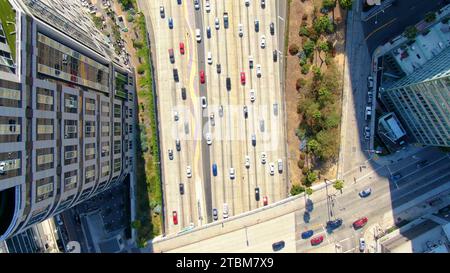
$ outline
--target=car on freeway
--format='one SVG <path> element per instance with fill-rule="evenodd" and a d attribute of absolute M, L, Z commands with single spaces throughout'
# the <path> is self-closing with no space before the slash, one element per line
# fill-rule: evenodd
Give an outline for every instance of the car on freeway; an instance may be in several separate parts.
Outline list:
<path fill-rule="evenodd" d="M 217 169 L 217 165 L 218 164 L 214 163 L 213 162 L 212 167 L 213 176 L 217 176 L 217 172 L 218 174 Z"/>
<path fill-rule="evenodd" d="M 248 109 L 246 105 L 245 104 L 243 108 L 244 118 L 248 118 Z"/>
<path fill-rule="evenodd" d="M 205 96 L 202 96 L 201 99 L 201 105 L 204 110 L 207 106 L 207 101 Z"/>
<path fill-rule="evenodd" d="M 364 138 L 367 140 L 371 139 L 370 138 L 370 133 L 371 135 L 370 131 L 370 127 L 366 126 L 365 125 L 364 132 Z"/>
<path fill-rule="evenodd" d="M 182 4 L 182 0 L 177 0 L 177 4 L 180 5 Z"/>
<path fill-rule="evenodd" d="M 177 138 L 175 142 L 176 146 L 176 150 L 178 151 L 182 151 L 181 150 L 180 140 L 178 139 Z"/>
<path fill-rule="evenodd" d="M 216 64 L 216 70 L 219 75 L 221 72 L 221 64 Z"/>
<path fill-rule="evenodd" d="M 278 55 L 277 50 L 274 50 L 273 53 L 273 61 L 276 62 L 277 62 L 277 57 Z"/>
<path fill-rule="evenodd" d="M 174 64 L 173 63 L 175 62 L 173 49 L 171 48 L 169 49 L 168 50 L 170 63 Z"/>
<path fill-rule="evenodd" d="M 170 17 L 168 19 L 168 25 L 170 29 L 173 29 L 173 19 L 174 18 Z"/>
<path fill-rule="evenodd" d="M 174 111 L 174 121 L 178 121 L 179 119 L 179 115 L 177 111 Z"/>
<path fill-rule="evenodd" d="M 265 6 L 265 0 L 261 0 L 261 8 L 263 8 L 264 10 Z"/>
<path fill-rule="evenodd" d="M 165 16 L 165 11 L 163 6 L 160 6 L 160 14 L 161 18 L 164 18 Z"/>
<path fill-rule="evenodd" d="M 372 104 L 373 96 L 373 94 L 370 90 L 368 93 L 368 99 L 367 104 L 370 104 L 368 105 Z"/>
<path fill-rule="evenodd" d="M 396 181 L 402 178 L 403 177 L 401 173 L 396 173 L 391 175 L 391 179 L 394 181 Z"/>
<path fill-rule="evenodd" d="M 210 2 L 211 1 L 207 0 L 205 2 L 205 10 L 208 14 L 211 10 L 211 7 Z"/>
<path fill-rule="evenodd" d="M 55 216 L 56 221 L 59 226 L 63 226 L 63 222 L 60 215 L 59 214 Z"/>
<path fill-rule="evenodd" d="M 252 134 L 251 138 L 252 146 L 256 146 L 256 135 L 254 134 Z"/>
<path fill-rule="evenodd" d="M 240 22 L 238 25 L 238 33 L 239 37 L 243 37 L 243 26 Z"/>
<path fill-rule="evenodd" d="M 366 245 L 365 240 L 364 238 L 360 238 L 359 241 L 359 248 L 360 252 L 364 252 Z"/>
<path fill-rule="evenodd" d="M 210 145 L 212 144 L 212 140 L 211 133 L 208 132 L 208 134 L 207 132 L 205 136 L 207 144 Z"/>
<path fill-rule="evenodd" d="M 255 19 L 254 24 L 255 28 L 255 32 L 259 32 L 259 20 Z"/>
<path fill-rule="evenodd" d="M 278 172 L 281 173 L 282 173 L 283 169 L 283 163 L 282 159 L 278 159 L 277 163 L 278 161 Z"/>
<path fill-rule="evenodd" d="M 248 168 L 250 167 L 250 158 L 247 154 L 245 157 L 245 167 Z"/>
<path fill-rule="evenodd" d="M 447 206 L 438 210 L 438 214 L 439 214 L 444 217 L 447 218 L 450 214 L 450 205 Z"/>
<path fill-rule="evenodd" d="M 232 180 L 235 179 L 235 169 L 234 168 L 230 168 L 229 171 L 230 180 L 231 178 Z"/>
<path fill-rule="evenodd" d="M 247 8 L 250 4 L 250 0 L 244 0 L 245 6 L 247 6 Z"/>
<path fill-rule="evenodd" d="M 174 81 L 176 82 L 180 81 L 179 80 L 178 70 L 177 69 L 173 69 L 173 73 Z"/>
<path fill-rule="evenodd" d="M 214 207 L 212 212 L 213 218 L 213 220 L 216 221 L 218 220 L 218 210 L 215 208 Z"/>
<path fill-rule="evenodd" d="M 252 69 L 253 69 L 254 63 L 253 57 L 250 55 L 249 58 L 249 68 Z"/>
<path fill-rule="evenodd" d="M 328 230 L 329 229 L 332 230 L 337 228 L 341 226 L 343 222 L 344 221 L 340 218 L 336 218 L 338 219 L 328 221 L 326 226 Z"/>
<path fill-rule="evenodd" d="M 184 88 L 181 88 L 181 96 L 183 100 L 186 100 L 186 88 L 182 87 Z"/>
<path fill-rule="evenodd" d="M 368 76 L 367 79 L 367 87 L 370 89 L 372 89 L 374 84 L 374 80 L 372 76 Z"/>
<path fill-rule="evenodd" d="M 265 196 L 263 198 L 263 205 L 266 206 L 268 205 L 268 198 L 269 197 Z"/>
<path fill-rule="evenodd" d="M 274 115 L 278 115 L 278 103 L 274 103 L 273 106 Z"/>
<path fill-rule="evenodd" d="M 266 164 L 267 160 L 267 156 L 265 152 L 262 152 L 261 155 L 261 162 L 262 164 Z"/>
<path fill-rule="evenodd" d="M 210 39 L 211 37 L 211 28 L 208 26 L 206 29 L 207 38 Z"/>
<path fill-rule="evenodd" d="M 183 42 L 180 42 L 179 44 L 180 54 L 183 55 L 185 54 L 185 46 Z"/>
<path fill-rule="evenodd" d="M 365 116 L 365 120 L 367 120 L 371 117 L 372 113 L 372 108 L 369 106 L 366 107 Z"/>
<path fill-rule="evenodd" d="M 271 36 L 272 35 L 274 35 L 275 31 L 274 24 L 272 21 L 269 26 Z"/>
<path fill-rule="evenodd" d="M 229 92 L 231 89 L 231 80 L 228 76 L 226 79 L 226 87 Z"/>
<path fill-rule="evenodd" d="M 215 26 L 216 30 L 219 30 L 220 26 L 219 20 L 216 16 L 215 21 Z"/>
<path fill-rule="evenodd" d="M 200 8 L 199 0 L 194 0 L 194 8 L 197 10 L 201 9 Z"/>
<path fill-rule="evenodd" d="M 262 120 L 264 119 L 260 120 L 260 131 L 263 132 L 264 132 L 265 128 L 264 120 Z"/>
<path fill-rule="evenodd" d="M 272 244 L 272 247 L 273 251 L 277 252 L 278 251 L 282 250 L 285 246 L 285 242 L 283 241 L 278 241 L 280 242 L 276 242 Z"/>
<path fill-rule="evenodd" d="M 313 230 L 308 230 L 306 231 L 301 233 L 301 238 L 303 239 L 307 239 L 311 237 L 313 237 L 311 236 L 315 233 L 314 232 Z"/>
<path fill-rule="evenodd" d="M 184 184 L 183 183 L 179 183 L 179 191 L 182 196 L 184 193 Z"/>
<path fill-rule="evenodd" d="M 187 121 L 186 120 L 184 124 L 185 134 L 188 134 L 189 132 L 189 125 Z"/>
<path fill-rule="evenodd" d="M 423 161 L 419 161 L 416 166 L 418 167 L 416 168 L 421 168 L 427 165 L 428 164 L 428 160 L 421 160 Z"/>
<path fill-rule="evenodd" d="M 353 221 L 353 225 L 354 229 L 358 229 L 363 227 L 367 224 L 368 220 L 368 218 L 367 217 L 363 217 L 359 219 L 354 222 Z"/>
<path fill-rule="evenodd" d="M 273 177 L 275 168 L 274 166 L 274 163 L 269 163 L 269 169 L 270 175 L 272 175 Z"/>
<path fill-rule="evenodd" d="M 266 45 L 266 39 L 264 35 L 261 37 L 260 43 L 260 47 L 264 49 Z"/>
<path fill-rule="evenodd" d="M 222 117 L 223 117 L 223 105 L 220 105 L 219 108 L 219 116 Z"/>
<path fill-rule="evenodd" d="M 210 122 L 211 126 L 215 126 L 215 117 L 214 113 L 211 113 L 210 116 Z"/>
<path fill-rule="evenodd" d="M 371 194 L 372 190 L 370 187 L 368 188 L 367 188 L 359 192 L 359 196 L 362 198 L 368 197 Z"/>
<path fill-rule="evenodd" d="M 261 66 L 262 65 L 258 64 L 256 66 L 256 73 L 257 77 L 261 77 Z"/>
<path fill-rule="evenodd" d="M 255 190 L 255 200 L 258 201 L 260 200 L 260 191 L 259 187 L 256 187 Z"/>
<path fill-rule="evenodd" d="M 256 97 L 255 98 L 255 93 L 254 89 L 251 89 L 249 93 L 250 95 L 250 101 L 253 102 L 255 101 Z"/>
<path fill-rule="evenodd" d="M 201 33 L 200 29 L 197 28 L 195 32 L 196 36 L 196 40 L 197 42 L 201 42 Z"/>
<path fill-rule="evenodd" d="M 200 78 L 200 83 L 203 84 L 205 83 L 205 74 L 204 70 L 201 70 L 199 74 Z"/>
<path fill-rule="evenodd" d="M 173 224 L 176 225 L 178 224 L 178 216 L 176 211 L 174 211 L 172 212 L 173 218 Z"/>
<path fill-rule="evenodd" d="M 212 58 L 212 54 L 213 53 L 209 52 L 207 54 L 207 60 L 208 64 L 212 65 L 211 64 L 213 63 Z"/>
<path fill-rule="evenodd" d="M 318 245 L 323 242 L 324 237 L 322 236 L 324 235 L 320 235 L 318 236 L 317 236 L 311 239 L 310 242 L 312 246 L 314 246 Z"/>
<path fill-rule="evenodd" d="M 187 166 L 186 169 L 187 178 L 191 178 L 192 176 L 192 171 L 191 166 Z"/>
<path fill-rule="evenodd" d="M 229 217 L 228 210 L 228 205 L 229 204 L 225 203 L 223 205 L 223 219 L 227 219 Z"/>
<path fill-rule="evenodd" d="M 242 85 L 245 85 L 246 81 L 245 72 L 241 72 L 240 75 L 240 80 Z"/>
<path fill-rule="evenodd" d="M 168 155 L 170 160 L 173 160 L 174 156 L 173 158 L 173 150 L 172 149 L 168 149 Z"/>

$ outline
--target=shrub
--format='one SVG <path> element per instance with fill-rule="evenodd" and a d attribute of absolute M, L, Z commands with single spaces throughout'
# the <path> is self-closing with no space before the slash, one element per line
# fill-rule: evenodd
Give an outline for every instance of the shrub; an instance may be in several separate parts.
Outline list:
<path fill-rule="evenodd" d="M 296 83 L 296 90 L 299 91 L 300 89 L 301 88 L 305 86 L 306 82 L 306 80 L 302 78 L 299 78 Z"/>
<path fill-rule="evenodd" d="M 308 74 L 308 73 L 310 69 L 310 64 L 306 63 L 306 64 L 302 66 L 301 71 L 301 73 L 305 75 Z"/>
<path fill-rule="evenodd" d="M 305 165 L 305 161 L 300 159 L 297 163 L 297 164 L 299 168 L 299 169 L 303 169 L 304 165 Z"/>
<path fill-rule="evenodd" d="M 425 16 L 425 21 L 429 23 L 435 21 L 436 19 L 436 13 L 431 11 L 431 12 L 426 13 Z"/>
<path fill-rule="evenodd" d="M 310 35 L 309 30 L 306 26 L 301 26 L 299 32 L 299 36 L 309 37 L 308 36 Z"/>
<path fill-rule="evenodd" d="M 303 50 L 306 56 L 306 57 L 310 57 L 311 56 L 313 52 L 315 47 L 315 43 L 313 41 L 309 40 L 303 45 Z"/>
<path fill-rule="evenodd" d="M 300 155 L 300 159 L 305 160 L 306 157 L 304 153 L 301 153 Z"/>
<path fill-rule="evenodd" d="M 303 175 L 307 175 L 309 171 L 309 170 L 305 165 L 302 169 L 302 173 Z"/>
<path fill-rule="evenodd" d="M 339 2 L 340 6 L 344 9 L 350 10 L 352 7 L 353 0 L 339 0 Z"/>
<path fill-rule="evenodd" d="M 134 18 L 132 14 L 128 14 L 126 18 L 127 21 L 129 22 L 133 22 L 134 20 Z"/>
<path fill-rule="evenodd" d="M 140 64 L 137 69 L 137 73 L 141 75 L 145 73 L 145 66 L 144 64 Z"/>
<path fill-rule="evenodd" d="M 291 44 L 289 47 L 289 52 L 292 56 L 297 54 L 299 52 L 299 48 L 298 45 L 294 44 Z"/>
<path fill-rule="evenodd" d="M 405 29 L 404 33 L 405 37 L 411 40 L 415 38 L 417 35 L 418 31 L 416 27 L 414 26 L 409 26 Z"/>
<path fill-rule="evenodd" d="M 292 186 L 292 187 L 290 191 L 291 195 L 297 195 L 305 191 L 305 188 L 302 186 L 295 184 L 293 185 Z"/>

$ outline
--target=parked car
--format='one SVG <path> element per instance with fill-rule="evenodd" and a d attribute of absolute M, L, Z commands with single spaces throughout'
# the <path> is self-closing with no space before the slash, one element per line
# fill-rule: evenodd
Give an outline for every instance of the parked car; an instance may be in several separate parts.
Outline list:
<path fill-rule="evenodd" d="M 170 160 L 173 160 L 174 156 L 173 158 L 173 150 L 172 149 L 168 149 L 168 155 Z"/>
<path fill-rule="evenodd" d="M 206 29 L 207 38 L 210 39 L 211 37 L 211 28 L 208 26 Z"/>
<path fill-rule="evenodd" d="M 374 84 L 374 80 L 372 76 L 368 76 L 367 79 L 367 85 L 369 89 L 372 89 Z"/>
<path fill-rule="evenodd" d="M 223 205 L 223 219 L 227 219 L 229 217 L 228 210 L 228 205 L 229 204 L 225 203 Z"/>
<path fill-rule="evenodd" d="M 216 64 L 216 69 L 218 74 L 222 73 L 221 72 L 221 64 Z"/>
<path fill-rule="evenodd" d="M 207 144 L 210 145 L 212 144 L 212 140 L 211 133 L 208 132 L 208 134 L 207 132 L 205 136 Z"/>
<path fill-rule="evenodd" d="M 243 26 L 240 22 L 238 25 L 238 33 L 239 37 L 243 37 Z"/>
<path fill-rule="evenodd" d="M 62 226 L 63 226 L 63 222 L 60 215 L 59 214 L 55 216 L 56 221 L 57 225 Z"/>
<path fill-rule="evenodd" d="M 400 173 L 396 173 L 391 175 L 391 179 L 394 181 L 396 181 L 402 178 L 402 174 Z"/>
<path fill-rule="evenodd" d="M 269 169 L 270 175 L 274 176 L 272 175 L 274 175 L 274 171 L 275 167 L 274 169 L 274 163 L 270 163 L 269 165 Z"/>
<path fill-rule="evenodd" d="M 254 102 L 256 98 L 254 89 L 251 89 L 250 92 L 250 101 L 253 102 Z"/>
<path fill-rule="evenodd" d="M 219 20 L 216 16 L 215 21 L 215 26 L 216 30 L 219 30 L 220 26 Z"/>
<path fill-rule="evenodd" d="M 268 205 L 268 198 L 269 197 L 265 196 L 263 198 L 263 205 L 266 206 Z"/>
<path fill-rule="evenodd" d="M 201 9 L 200 8 L 199 0 L 194 0 L 194 8 L 197 10 Z"/>
<path fill-rule="evenodd" d="M 366 245 L 365 240 L 364 238 L 360 238 L 359 241 L 359 248 L 360 252 L 364 252 Z"/>
<path fill-rule="evenodd" d="M 211 7 L 210 2 L 211 1 L 207 0 L 205 2 L 205 10 L 208 14 L 211 10 Z"/>
<path fill-rule="evenodd" d="M 274 50 L 273 53 L 273 61 L 276 62 L 277 62 L 277 57 L 278 55 L 277 50 Z"/>
<path fill-rule="evenodd" d="M 336 218 L 338 219 L 328 221 L 327 224 L 327 229 L 332 230 L 333 230 L 341 226 L 343 222 L 344 221 L 340 218 Z"/>
<path fill-rule="evenodd" d="M 214 113 L 211 113 L 210 116 L 210 122 L 211 126 L 215 126 L 215 118 Z"/>
<path fill-rule="evenodd" d="M 0 175 L 4 175 L 6 172 L 6 162 L 2 161 L 0 163 Z"/>
<path fill-rule="evenodd" d="M 370 139 L 371 132 L 370 134 L 370 127 L 366 126 L 365 125 L 364 132 L 364 137 L 367 141 L 368 140 Z"/>
<path fill-rule="evenodd" d="M 213 220 L 216 221 L 218 220 L 218 210 L 215 208 L 213 208 L 213 213 L 212 211 L 213 216 Z"/>
<path fill-rule="evenodd" d="M 419 161 L 416 166 L 418 167 L 416 168 L 421 168 L 427 165 L 428 164 L 428 160 L 421 160 L 423 161 Z"/>
<path fill-rule="evenodd" d="M 163 6 L 160 6 L 160 14 L 161 18 L 164 18 L 165 16 L 165 11 Z"/>
<path fill-rule="evenodd" d="M 277 164 L 278 162 L 278 172 L 281 173 L 282 173 L 283 169 L 283 163 L 282 159 L 278 159 Z"/>
<path fill-rule="evenodd" d="M 196 36 L 196 40 L 197 42 L 201 42 L 201 33 L 200 29 L 197 28 L 195 32 Z"/>
<path fill-rule="evenodd" d="M 263 8 L 264 10 L 265 6 L 265 0 L 261 0 L 261 8 Z"/>
<path fill-rule="evenodd" d="M 251 138 L 252 146 L 256 146 L 256 135 L 254 134 L 252 134 Z"/>
<path fill-rule="evenodd" d="M 254 24 L 255 28 L 255 32 L 258 32 L 259 30 L 259 20 L 255 19 Z"/>
<path fill-rule="evenodd" d="M 301 238 L 303 239 L 307 239 L 311 237 L 313 237 L 311 236 L 315 233 L 314 232 L 313 230 L 308 230 L 306 231 L 301 233 Z"/>
<path fill-rule="evenodd" d="M 259 79 L 261 76 L 261 65 L 259 64 L 257 65 L 256 66 L 256 74 Z"/>
<path fill-rule="evenodd" d="M 247 154 L 247 156 L 245 156 L 245 166 L 246 168 L 250 168 L 250 158 Z"/>
<path fill-rule="evenodd" d="M 265 152 L 262 152 L 261 155 L 261 163 L 264 164 L 265 164 L 267 160 L 267 156 Z"/>
<path fill-rule="evenodd" d="M 175 211 L 173 211 L 173 224 L 176 225 L 178 224 L 178 219 L 177 212 Z"/>
<path fill-rule="evenodd" d="M 310 242 L 312 246 L 314 246 L 318 245 L 323 242 L 324 237 L 322 236 L 324 235 L 320 235 L 318 236 L 317 236 L 311 239 Z"/>
<path fill-rule="evenodd" d="M 192 176 L 192 171 L 191 166 L 187 166 L 186 169 L 187 178 L 191 178 Z"/>
<path fill-rule="evenodd" d="M 359 192 L 359 196 L 363 198 L 368 197 L 371 193 L 372 189 L 370 188 L 371 187 L 367 188 Z"/>
<path fill-rule="evenodd" d="M 201 105 L 204 110 L 207 106 L 207 101 L 205 96 L 202 96 L 201 99 Z"/>
<path fill-rule="evenodd" d="M 250 55 L 249 58 L 249 68 L 252 69 L 253 69 L 254 62 L 253 58 L 254 57 Z"/>
<path fill-rule="evenodd" d="M 186 88 L 182 87 L 184 88 L 181 88 L 181 96 L 183 100 L 186 100 Z"/>
<path fill-rule="evenodd" d="M 255 200 L 258 201 L 260 200 L 260 192 L 259 187 L 256 187 L 255 190 Z"/>
<path fill-rule="evenodd" d="M 248 109 L 246 105 L 244 105 L 243 108 L 244 117 L 245 119 L 248 118 Z"/>
<path fill-rule="evenodd" d="M 244 0 L 245 7 L 246 5 L 248 7 L 250 4 L 250 0 Z"/>
<path fill-rule="evenodd" d="M 212 54 L 213 53 L 209 52 L 207 54 L 207 60 L 208 64 L 212 65 L 211 64 L 213 63 L 212 58 Z"/>
<path fill-rule="evenodd" d="M 280 242 L 276 242 L 272 244 L 272 247 L 273 251 L 277 252 L 278 251 L 279 251 L 285 247 L 285 242 L 283 241 L 278 241 Z"/>
<path fill-rule="evenodd" d="M 178 139 L 177 138 L 175 142 L 176 146 L 176 150 L 178 151 L 182 151 L 181 150 L 180 140 Z"/>
<path fill-rule="evenodd" d="M 235 179 L 235 169 L 234 168 L 230 168 L 229 171 L 230 180 L 231 178 L 232 180 Z"/>
<path fill-rule="evenodd" d="M 353 225 L 354 229 L 358 229 L 361 228 L 367 224 L 368 220 L 368 218 L 367 217 L 363 217 L 359 219 L 354 222 L 353 221 Z"/>
<path fill-rule="evenodd" d="M 229 92 L 231 89 L 231 80 L 228 76 L 226 79 L 226 87 Z"/>
<path fill-rule="evenodd" d="M 273 35 L 274 35 L 275 31 L 274 24 L 272 21 L 269 26 L 270 30 L 270 34 Z"/>

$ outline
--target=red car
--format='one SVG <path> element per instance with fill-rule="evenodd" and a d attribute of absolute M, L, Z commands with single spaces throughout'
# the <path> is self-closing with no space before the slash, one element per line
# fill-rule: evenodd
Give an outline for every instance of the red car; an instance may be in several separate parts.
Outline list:
<path fill-rule="evenodd" d="M 356 229 L 363 228 L 361 227 L 365 226 L 368 221 L 368 218 L 366 217 L 362 217 L 364 218 L 361 218 L 357 220 L 353 223 L 353 227 Z"/>
<path fill-rule="evenodd" d="M 264 206 L 268 205 L 268 198 L 269 197 L 265 196 L 263 198 L 263 204 Z"/>
<path fill-rule="evenodd" d="M 201 70 L 200 73 L 200 81 L 203 85 L 205 82 L 205 74 L 203 70 Z"/>
<path fill-rule="evenodd" d="M 177 225 L 178 224 L 178 220 L 177 213 L 176 211 L 173 211 L 173 221 L 174 225 Z"/>
<path fill-rule="evenodd" d="M 240 75 L 241 80 L 241 84 L 245 85 L 244 84 L 246 83 L 245 72 L 241 72 Z"/>
<path fill-rule="evenodd" d="M 321 235 L 317 236 L 311 239 L 310 242 L 312 246 L 318 245 L 323 242 L 324 237 L 322 236 L 324 235 Z"/>
<path fill-rule="evenodd" d="M 180 52 L 183 56 L 185 53 L 184 43 L 182 42 L 180 42 L 179 46 L 180 50 Z"/>

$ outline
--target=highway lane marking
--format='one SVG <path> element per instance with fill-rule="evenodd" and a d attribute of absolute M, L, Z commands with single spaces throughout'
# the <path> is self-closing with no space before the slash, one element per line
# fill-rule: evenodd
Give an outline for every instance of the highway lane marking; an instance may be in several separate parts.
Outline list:
<path fill-rule="evenodd" d="M 381 26 L 370 33 L 365 39 L 366 42 L 373 34 L 374 34 L 383 28 L 391 24 L 396 20 L 397 20 L 397 18 L 393 18 L 393 19 Z"/>

